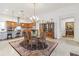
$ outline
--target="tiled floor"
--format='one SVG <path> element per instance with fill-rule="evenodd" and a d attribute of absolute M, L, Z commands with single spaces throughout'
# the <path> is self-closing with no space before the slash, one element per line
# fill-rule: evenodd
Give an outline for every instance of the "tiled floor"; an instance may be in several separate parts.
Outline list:
<path fill-rule="evenodd" d="M 51 56 L 69 56 L 71 51 L 74 52 L 72 51 L 77 51 L 75 52 L 79 53 L 79 43 L 77 42 L 72 41 L 75 39 L 71 40 L 67 38 L 63 38 L 61 39 L 55 39 L 58 41 L 58 45 L 54 51 L 52 52 Z M 10 46 L 9 42 L 12 41 L 20 39 L 23 39 L 21 38 L 17 38 L 15 39 L 8 40 L 2 41 L 0 41 L 0 56 L 19 56 L 19 54 Z M 52 41 L 54 39 L 48 39 Z"/>
<path fill-rule="evenodd" d="M 12 39 L 10 40 L 0 41 L 0 56 L 19 56 L 19 55 L 12 47 L 9 43 L 9 41 L 18 40 L 16 39 Z"/>
<path fill-rule="evenodd" d="M 70 56 L 70 52 L 77 52 L 78 55 L 79 53 L 79 43 L 72 40 L 75 40 L 73 39 L 69 38 L 71 39 L 67 38 L 63 38 L 61 39 L 56 40 L 59 42 L 57 47 L 56 48 L 52 53 L 51 56 Z"/>

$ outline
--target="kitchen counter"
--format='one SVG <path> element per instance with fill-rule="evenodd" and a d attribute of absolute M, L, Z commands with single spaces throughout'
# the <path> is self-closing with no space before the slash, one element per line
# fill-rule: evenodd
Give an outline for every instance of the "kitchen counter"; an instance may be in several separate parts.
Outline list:
<path fill-rule="evenodd" d="M 17 31 L 12 31 L 8 32 L 10 31 L 6 31 L 4 32 L 0 32 L 0 40 L 4 40 L 7 39 L 7 34 L 12 34 L 12 38 L 14 38 L 18 35 L 17 34 L 16 35 Z M 21 31 L 20 36 L 22 36 L 22 32 Z"/>

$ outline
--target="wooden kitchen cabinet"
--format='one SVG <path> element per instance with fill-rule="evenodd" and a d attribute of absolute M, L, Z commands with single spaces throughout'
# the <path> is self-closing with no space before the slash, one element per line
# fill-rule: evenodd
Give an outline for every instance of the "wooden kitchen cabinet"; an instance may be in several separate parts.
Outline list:
<path fill-rule="evenodd" d="M 12 21 L 6 21 L 6 26 L 9 27 L 14 27 L 14 29 L 17 25 L 17 23 Z"/>
<path fill-rule="evenodd" d="M 33 23 L 22 23 L 19 25 L 23 28 L 32 28 L 33 27 Z"/>
<path fill-rule="evenodd" d="M 14 28 L 19 25 L 15 22 L 11 21 L 6 21 L 6 26 L 8 27 L 12 27 Z M 20 23 L 19 26 L 21 26 L 23 28 L 32 28 L 33 24 L 34 23 Z"/>

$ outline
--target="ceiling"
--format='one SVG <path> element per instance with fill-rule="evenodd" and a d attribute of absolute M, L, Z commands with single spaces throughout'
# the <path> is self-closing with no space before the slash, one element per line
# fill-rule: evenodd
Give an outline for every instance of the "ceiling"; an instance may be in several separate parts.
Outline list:
<path fill-rule="evenodd" d="M 0 13 L 1 15 L 5 15 L 14 16 L 12 15 L 17 16 L 21 16 L 22 14 L 26 17 L 29 17 L 34 15 L 34 4 L 32 3 L 0 3 Z M 51 12 L 51 11 L 54 12 L 54 11 L 59 9 L 62 8 L 74 5 L 75 5 L 77 4 L 69 3 L 71 4 L 67 3 L 36 3 L 35 6 L 35 11 L 36 15 L 40 15 L 39 14 Z M 23 11 L 21 14 L 20 11 Z"/>

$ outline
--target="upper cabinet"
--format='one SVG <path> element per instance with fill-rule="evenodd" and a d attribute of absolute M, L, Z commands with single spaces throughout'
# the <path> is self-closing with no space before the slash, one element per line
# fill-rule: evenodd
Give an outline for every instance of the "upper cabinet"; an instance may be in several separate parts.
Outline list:
<path fill-rule="evenodd" d="M 17 25 L 17 23 L 12 21 L 6 21 L 6 26 L 9 27 L 14 27 L 14 29 Z"/>
<path fill-rule="evenodd" d="M 22 28 L 32 28 L 33 27 L 33 23 L 22 23 L 20 24 Z"/>
<path fill-rule="evenodd" d="M 9 27 L 14 27 L 14 28 L 19 25 L 15 22 L 11 21 L 6 21 L 6 26 Z M 19 26 L 21 26 L 23 28 L 32 28 L 33 27 L 33 23 L 20 23 Z"/>

